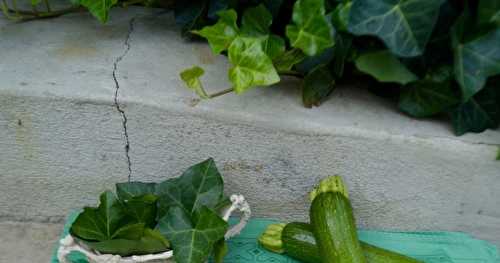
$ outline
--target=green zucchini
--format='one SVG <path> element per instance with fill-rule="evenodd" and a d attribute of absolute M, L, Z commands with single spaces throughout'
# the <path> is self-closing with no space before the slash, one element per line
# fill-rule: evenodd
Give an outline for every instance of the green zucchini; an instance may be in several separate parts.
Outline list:
<path fill-rule="evenodd" d="M 318 248 L 316 245 L 315 239 L 312 233 L 312 228 L 310 224 L 297 222 L 293 222 L 288 224 L 283 228 L 283 232 L 281 236 L 284 251 L 291 257 L 299 259 L 304 262 L 309 263 L 317 263 L 321 262 L 321 260 Z"/>
<path fill-rule="evenodd" d="M 367 263 L 357 236 L 357 232 L 351 206 L 349 200 L 341 192 L 322 192 L 314 198 L 310 210 L 310 218 L 313 229 L 314 236 L 317 242 L 319 250 L 323 263 Z"/>
<path fill-rule="evenodd" d="M 310 201 L 312 202 L 315 198 L 315 197 L 321 193 L 328 192 L 339 192 L 343 194 L 346 198 L 349 198 L 348 194 L 348 190 L 341 176 L 336 175 L 334 176 L 330 176 L 321 180 L 319 184 L 310 192 L 309 197 Z"/>
<path fill-rule="evenodd" d="M 320 263 L 321 261 L 318 248 L 314 237 L 312 227 L 310 224 L 298 222 L 292 222 L 283 227 L 283 224 L 278 224 L 280 225 L 279 229 L 282 229 L 282 233 L 276 231 L 277 227 L 271 226 L 273 237 L 281 237 L 280 246 L 276 246 L 277 241 L 269 238 L 269 233 L 264 232 L 261 237 L 267 235 L 268 239 L 259 239 L 260 244 L 265 248 L 272 251 L 281 251 L 278 253 L 285 253 L 289 256 L 305 263 Z M 413 258 L 360 241 L 361 247 L 368 263 L 422 263 L 422 262 Z M 268 246 L 274 244 L 271 250 Z"/>

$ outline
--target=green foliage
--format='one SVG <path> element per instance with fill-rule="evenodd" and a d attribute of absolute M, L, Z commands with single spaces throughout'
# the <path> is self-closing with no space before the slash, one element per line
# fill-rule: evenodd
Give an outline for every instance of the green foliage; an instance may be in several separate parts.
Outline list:
<path fill-rule="evenodd" d="M 398 107 L 408 115 L 419 118 L 428 118 L 448 112 L 457 135 L 467 132 L 480 132 L 488 128 L 498 127 L 499 121 L 491 104 L 500 103 L 496 97 L 488 98 L 480 94 L 490 79 L 495 79 L 500 73 L 500 5 L 497 0 L 479 0 L 465 4 L 450 0 L 350 0 L 344 1 L 299 0 L 277 2 L 270 13 L 269 1 L 255 1 L 250 4 L 232 5 L 241 17 L 240 34 L 218 51 L 227 50 L 232 67 L 229 73 L 229 79 L 235 92 L 241 93 L 254 86 L 267 86 L 280 81 L 279 75 L 291 75 L 303 79 L 302 98 L 306 107 L 320 104 L 334 89 L 334 83 L 359 83 L 366 79 L 361 75 L 368 75 L 380 83 L 399 88 L 398 94 L 391 94 L 386 97 L 399 98 Z M 238 20 L 235 16 L 232 20 L 233 27 L 238 28 Z M 262 50 L 258 48 L 257 42 L 263 43 Z M 276 12 L 276 5 L 280 5 L 280 12 Z"/>
<path fill-rule="evenodd" d="M 273 59 L 273 63 L 278 72 L 288 71 L 292 69 L 293 66 L 299 63 L 304 60 L 306 56 L 301 50 L 297 49 L 291 49 Z"/>
<path fill-rule="evenodd" d="M 383 41 L 390 51 L 399 56 L 408 57 L 417 56 L 422 54 L 433 30 L 438 17 L 440 7 L 444 0 L 402 0 L 398 1 L 392 0 L 353 0 L 353 4 L 350 11 L 349 22 L 349 31 L 356 35 L 374 35 L 378 37 Z"/>
<path fill-rule="evenodd" d="M 186 213 L 185 209 L 177 206 L 172 206 L 164 217 L 160 219 L 157 229 L 171 240 L 174 251 L 174 255 L 176 262 L 183 263 L 200 262 L 205 262 L 212 248 L 217 241 L 224 237 L 225 232 L 227 231 L 228 225 L 222 218 L 205 206 L 201 206 L 193 215 Z"/>
<path fill-rule="evenodd" d="M 500 24 L 500 1 L 496 0 L 480 0 L 478 6 L 478 23 L 481 24 L 486 24 L 493 23 Z"/>
<path fill-rule="evenodd" d="M 352 6 L 352 2 L 343 2 L 337 5 L 337 6 L 332 13 L 331 18 L 332 16 L 332 25 L 333 23 L 335 29 L 339 31 L 347 32 L 348 30 L 348 26 L 350 10 Z"/>
<path fill-rule="evenodd" d="M 244 13 L 242 19 L 242 32 L 249 35 L 265 35 L 269 33 L 269 27 L 271 26 L 273 17 L 269 11 L 262 5 L 258 5 L 258 6 L 247 9 Z"/>
<path fill-rule="evenodd" d="M 219 19 L 215 25 L 205 27 L 200 30 L 191 31 L 207 39 L 214 53 L 218 54 L 223 51 L 227 49 L 232 42 L 239 34 L 239 30 L 236 24 L 237 16 L 236 12 L 233 10 L 229 10 L 225 11 L 221 11 L 218 13 Z"/>
<path fill-rule="evenodd" d="M 101 23 L 105 23 L 108 19 L 110 9 L 117 4 L 118 0 L 78 0 L 78 4 L 79 4 L 87 8 L 92 15 L 98 19 Z"/>
<path fill-rule="evenodd" d="M 469 131 L 477 132 L 482 131 L 488 128 L 497 128 L 500 122 L 500 91 L 498 88 L 498 81 L 497 83 L 493 83 L 482 90 L 473 97 L 469 99 L 466 103 L 459 105 L 452 113 L 452 119 L 455 132 L 457 135 L 461 135 Z"/>
<path fill-rule="evenodd" d="M 272 61 L 262 48 L 262 41 L 258 38 L 249 38 L 239 37 L 231 45 L 229 49 L 229 60 L 233 66 L 229 71 L 229 79 L 231 82 L 236 93 L 241 93 L 252 87 L 260 85 L 270 85 L 279 82 L 280 79 L 272 63 Z"/>
<path fill-rule="evenodd" d="M 393 82 L 401 84 L 406 84 L 413 81 L 417 80 L 417 76 L 407 69 L 393 54 L 386 50 L 378 51 L 366 53 L 361 55 L 355 60 L 355 64 L 358 70 L 372 76 L 376 79 L 381 82 Z"/>
<path fill-rule="evenodd" d="M 200 79 L 204 73 L 203 69 L 197 66 L 182 71 L 180 77 L 187 87 L 204 99 L 216 97 L 230 92 L 243 93 L 256 86 L 270 86 L 281 81 L 281 75 L 292 76 L 302 80 L 302 97 L 305 107 L 317 105 L 331 93 L 334 86 L 324 83 L 336 83 L 340 86 L 364 84 L 389 99 L 398 99 L 399 109 L 413 117 L 428 118 L 438 115 L 449 116 L 457 134 L 469 132 L 480 132 L 486 129 L 497 127 L 500 121 L 494 117 L 488 105 L 500 102 L 495 99 L 486 100 L 481 94 L 487 87 L 489 82 L 500 75 L 500 0 L 459 1 L 453 0 L 256 0 L 247 1 L 227 0 L 69 0 L 78 6 L 67 10 L 36 12 L 29 10 L 18 10 L 5 4 L 0 4 L 7 17 L 19 20 L 52 17 L 77 10 L 83 6 L 102 22 L 107 20 L 110 9 L 114 6 L 136 4 L 174 9 L 175 19 L 183 35 L 191 38 L 200 37 L 206 39 L 214 53 L 228 56 L 231 66 L 228 73 L 230 88 L 211 94 L 206 92 Z M 43 5 L 39 0 L 31 0 L 33 5 Z M 319 80 L 313 80 L 313 76 L 317 76 Z"/>
<path fill-rule="evenodd" d="M 303 84 L 303 91 L 302 96 L 303 102 L 306 107 L 319 106 L 320 103 L 332 92 L 335 87 L 335 82 L 331 72 L 329 71 L 328 67 L 324 65 L 321 65 L 311 71 L 305 78 Z"/>
<path fill-rule="evenodd" d="M 229 248 L 224 238 L 221 239 L 215 243 L 214 248 L 214 261 L 217 263 L 222 263 L 224 258 L 228 253 L 229 252 Z"/>
<path fill-rule="evenodd" d="M 291 46 L 302 50 L 306 54 L 310 56 L 317 55 L 327 48 L 333 46 L 334 42 L 333 35 L 333 28 L 329 20 L 325 15 L 324 0 L 298 0 L 294 5 L 292 17 L 293 24 L 286 26 L 286 34 L 290 41 Z"/>
<path fill-rule="evenodd" d="M 146 195 L 135 196 L 130 199 L 123 202 L 124 207 L 127 214 L 131 219 L 130 221 L 133 222 L 142 223 L 149 227 L 154 227 L 157 213 L 157 207 L 156 203 L 158 196 L 151 194 L 144 194 Z"/>
<path fill-rule="evenodd" d="M 117 195 L 120 200 L 129 200 L 133 198 L 134 197 L 155 193 L 155 188 L 156 184 L 154 183 L 133 182 L 130 182 L 126 183 L 117 183 L 116 185 L 116 189 Z"/>
<path fill-rule="evenodd" d="M 466 42 L 460 42 L 460 36 L 455 35 L 453 43 L 455 70 L 455 77 L 461 88 L 464 102 L 466 101 L 483 88 L 488 77 L 496 75 L 500 73 L 500 28 L 499 28 Z M 453 33 L 458 34 L 459 29 L 455 29 Z M 461 26 L 460 24 L 455 26 Z"/>
<path fill-rule="evenodd" d="M 98 242 L 85 242 L 89 247 L 98 251 L 102 253 L 111 254 L 117 254 L 123 256 L 128 256 L 146 254 L 152 254 L 161 252 L 166 250 L 169 246 L 169 242 L 165 238 L 159 231 L 145 228 L 139 239 L 123 239 L 119 238 L 115 239 L 102 241 Z"/>
<path fill-rule="evenodd" d="M 276 35 L 270 33 L 269 28 L 272 23 L 272 15 L 263 5 L 259 5 L 253 8 L 248 8 L 243 15 L 242 22 L 242 31 L 244 35 L 249 36 L 253 36 L 261 39 L 262 43 L 262 48 L 269 58 L 273 59 L 280 55 L 284 53 L 285 49 L 285 44 L 284 40 L 280 37 Z"/>
<path fill-rule="evenodd" d="M 176 262 L 195 263 L 205 262 L 211 253 L 220 263 L 227 252 L 227 247 L 224 240 L 224 236 L 228 228 L 227 224 L 218 214 L 221 209 L 229 205 L 228 199 L 223 193 L 223 180 L 212 158 L 188 168 L 180 177 L 166 180 L 158 184 L 154 183 L 132 182 L 115 184 L 118 198 L 110 191 L 104 192 L 100 198 L 100 205 L 96 208 L 86 207 L 71 226 L 70 233 L 90 247 L 102 253 L 117 254 L 123 256 L 158 253 L 173 248 Z"/>
<path fill-rule="evenodd" d="M 223 180 L 215 165 L 214 160 L 210 159 L 195 165 L 186 170 L 181 177 L 164 181 L 156 186 L 156 194 L 160 196 L 158 203 L 160 217 L 164 215 L 170 207 L 175 206 L 183 209 L 185 213 L 190 215 L 196 211 L 203 205 L 214 210 L 218 203 L 224 199 L 223 190 Z"/>
<path fill-rule="evenodd" d="M 73 234 L 84 239 L 91 240 L 102 241 L 111 239 L 116 230 L 120 227 L 120 221 L 125 217 L 125 212 L 122 205 L 111 191 L 106 191 L 100 195 L 100 205 L 96 208 L 86 207 L 80 216 L 76 220 L 71 229 Z"/>
<path fill-rule="evenodd" d="M 403 111 L 412 116 L 419 117 L 428 117 L 446 111 L 459 102 L 458 98 L 452 87 L 450 82 L 438 82 L 430 80 L 419 80 L 406 85 L 403 89 L 399 103 L 399 108 Z"/>
<path fill-rule="evenodd" d="M 197 66 L 183 70 L 180 74 L 181 79 L 186 83 L 187 87 L 195 91 L 198 96 L 203 99 L 205 99 L 209 98 L 209 96 L 204 89 L 202 84 L 199 78 L 204 74 L 204 70 Z"/>

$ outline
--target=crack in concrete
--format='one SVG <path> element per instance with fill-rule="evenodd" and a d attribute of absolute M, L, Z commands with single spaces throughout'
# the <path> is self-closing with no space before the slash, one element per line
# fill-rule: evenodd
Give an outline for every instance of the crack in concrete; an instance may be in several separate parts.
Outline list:
<path fill-rule="evenodd" d="M 113 66 L 113 70 L 112 74 L 115 84 L 115 88 L 114 103 L 117 110 L 120 114 L 122 118 L 123 131 L 125 138 L 125 153 L 127 161 L 128 169 L 128 181 L 131 182 L 132 170 L 132 166 L 130 157 L 129 153 L 130 149 L 130 142 L 127 127 L 127 122 L 128 120 L 124 110 L 120 105 L 118 99 L 118 94 L 120 87 L 116 74 L 118 65 L 128 53 L 131 47 L 130 42 L 131 35 L 134 29 L 135 18 L 132 18 L 129 22 L 129 27 L 128 32 L 126 38 L 124 42 L 125 49 L 122 54 L 115 59 Z"/>

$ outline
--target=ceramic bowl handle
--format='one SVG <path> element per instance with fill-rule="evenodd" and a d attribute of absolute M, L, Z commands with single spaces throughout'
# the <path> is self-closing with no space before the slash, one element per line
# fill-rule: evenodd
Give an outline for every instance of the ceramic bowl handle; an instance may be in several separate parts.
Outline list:
<path fill-rule="evenodd" d="M 243 195 L 233 194 L 230 198 L 231 203 L 232 203 L 229 207 L 224 210 L 223 215 L 223 219 L 227 221 L 233 212 L 237 210 L 242 213 L 240 217 L 239 223 L 233 226 L 226 232 L 225 237 L 226 240 L 238 235 L 241 231 L 246 225 L 251 216 L 251 210 L 249 205 L 245 199 Z"/>

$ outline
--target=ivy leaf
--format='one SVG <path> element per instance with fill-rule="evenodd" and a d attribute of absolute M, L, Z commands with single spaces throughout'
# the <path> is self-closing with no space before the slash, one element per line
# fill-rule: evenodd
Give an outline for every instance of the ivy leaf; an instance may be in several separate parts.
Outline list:
<path fill-rule="evenodd" d="M 85 207 L 83 212 L 79 214 L 75 221 L 72 225 L 70 230 L 72 234 L 82 239 L 102 241 L 111 239 L 116 230 L 119 228 L 119 223 L 125 216 L 125 214 L 122 205 L 111 191 L 106 191 L 100 195 L 100 203 L 98 208 Z"/>
<path fill-rule="evenodd" d="M 273 59 L 281 55 L 285 52 L 285 42 L 282 38 L 278 36 L 273 34 L 265 35 L 262 39 L 262 45 L 263 51 L 267 54 L 269 58 Z"/>
<path fill-rule="evenodd" d="M 217 13 L 223 10 L 234 8 L 234 5 L 238 2 L 235 0 L 210 0 L 209 3 L 208 13 L 208 17 L 211 19 L 216 19 L 217 17 Z"/>
<path fill-rule="evenodd" d="M 156 195 L 150 194 L 144 194 L 146 195 L 138 196 L 134 197 L 123 202 L 127 215 L 132 219 L 131 222 L 143 223 L 149 227 L 154 227 L 157 214 L 157 204 L 156 202 L 158 198 Z"/>
<path fill-rule="evenodd" d="M 42 0 L 31 0 L 31 5 L 34 6 L 38 5 L 41 1 Z"/>
<path fill-rule="evenodd" d="M 399 107 L 402 111 L 414 117 L 428 117 L 444 111 L 460 102 L 459 98 L 452 88 L 449 82 L 438 82 L 430 80 L 418 80 L 420 81 L 412 82 L 404 87 L 400 96 Z"/>
<path fill-rule="evenodd" d="M 417 80 L 417 76 L 410 71 L 396 57 L 386 50 L 364 53 L 357 58 L 356 57 L 355 64 L 357 69 L 372 76 L 376 79 L 381 82 L 392 82 L 401 84 L 405 84 Z"/>
<path fill-rule="evenodd" d="M 140 239 L 136 240 L 124 239 L 119 239 L 107 240 L 99 242 L 92 242 L 84 241 L 85 244 L 91 248 L 103 254 L 113 254 L 123 256 L 154 254 L 166 251 L 169 249 L 170 244 L 162 235 L 159 231 L 146 228 L 143 235 Z"/>
<path fill-rule="evenodd" d="M 350 11 L 352 4 L 352 2 L 345 2 L 337 5 L 333 12 L 331 16 L 332 18 L 332 23 L 337 31 L 342 31 L 347 32 L 348 30 L 349 17 Z"/>
<path fill-rule="evenodd" d="M 306 74 L 312 70 L 320 65 L 325 65 L 330 63 L 334 57 L 335 52 L 335 48 L 331 47 L 326 49 L 321 53 L 314 56 L 307 57 L 298 64 L 296 65 L 296 69 L 301 72 L 301 73 Z"/>
<path fill-rule="evenodd" d="M 270 12 L 274 18 L 278 17 L 280 10 L 283 4 L 284 0 L 262 0 L 263 3 Z"/>
<path fill-rule="evenodd" d="M 206 23 L 203 16 L 205 10 L 207 6 L 207 0 L 195 0 L 191 1 L 175 1 L 175 6 L 174 10 L 175 18 L 176 23 L 181 26 L 183 35 L 194 29 L 199 28 L 202 24 Z"/>
<path fill-rule="evenodd" d="M 167 180 L 157 186 L 156 193 L 159 197 L 158 204 L 161 218 L 171 206 L 177 206 L 183 209 L 185 213 L 189 214 L 193 213 L 203 205 L 211 209 L 215 208 L 224 197 L 223 192 L 223 180 L 215 165 L 212 158 L 195 165 L 186 170 L 183 175 L 177 178 Z"/>
<path fill-rule="evenodd" d="M 143 223 L 135 223 L 137 224 L 132 224 L 126 225 L 118 229 L 113 235 L 111 239 L 123 239 L 134 240 L 138 240 L 143 236 L 145 228 L 145 224 Z"/>
<path fill-rule="evenodd" d="M 223 239 L 229 225 L 218 215 L 205 206 L 201 206 L 199 210 L 195 211 L 193 217 L 180 207 L 174 206 L 169 209 L 167 214 L 159 220 L 157 228 L 163 235 L 169 237 L 174 253 L 175 261 L 181 263 L 201 263 L 206 261 L 214 245 L 218 240 Z"/>
<path fill-rule="evenodd" d="M 291 70 L 293 66 L 299 63 L 304 60 L 307 56 L 299 49 L 295 48 L 285 52 L 280 55 L 275 57 L 272 62 L 275 67 L 279 72 Z"/>
<path fill-rule="evenodd" d="M 348 59 L 351 52 L 352 42 L 353 36 L 349 34 L 340 33 L 336 35 L 336 45 L 334 51 L 334 57 L 332 65 L 332 70 L 336 78 L 341 78 L 343 75 L 345 64 Z"/>
<path fill-rule="evenodd" d="M 482 90 L 466 102 L 460 105 L 454 110 L 453 110 L 451 115 L 454 128 L 456 134 L 461 135 L 467 132 L 481 132 L 489 128 L 497 128 L 500 122 L 500 97 L 498 89 L 498 83 L 494 83 Z"/>
<path fill-rule="evenodd" d="M 207 26 L 200 30 L 196 30 L 192 31 L 193 33 L 201 36 L 207 39 L 211 48 L 214 53 L 218 54 L 227 49 L 235 38 L 239 35 L 239 30 L 236 23 L 237 19 L 237 14 L 235 10 L 231 9 L 218 12 L 219 19 L 216 24 L 211 26 Z"/>
<path fill-rule="evenodd" d="M 153 194 L 155 191 L 155 187 L 156 183 L 133 182 L 128 182 L 126 183 L 118 183 L 115 185 L 118 198 L 122 201 L 122 202 L 133 198 L 134 197 L 136 197 L 148 194 Z"/>
<path fill-rule="evenodd" d="M 180 74 L 181 79 L 185 82 L 188 88 L 194 90 L 199 97 L 203 99 L 207 99 L 210 97 L 209 96 L 204 89 L 202 84 L 200 80 L 200 77 L 204 74 L 204 70 L 197 66 L 183 70 Z"/>
<path fill-rule="evenodd" d="M 460 20 L 454 27 L 453 32 L 454 67 L 455 77 L 461 88 L 463 101 L 466 101 L 483 88 L 487 78 L 500 73 L 500 28 L 494 30 L 473 39 L 464 43 L 461 38 L 462 25 Z"/>
<path fill-rule="evenodd" d="M 229 250 L 229 248 L 224 238 L 222 238 L 215 243 L 214 248 L 214 259 L 215 263 L 223 263 L 224 259 L 224 257 L 228 254 Z"/>
<path fill-rule="evenodd" d="M 248 8 L 243 15 L 242 22 L 241 32 L 247 37 L 257 37 L 261 39 L 262 43 L 262 47 L 265 53 L 272 59 L 276 57 L 285 52 L 285 41 L 280 37 L 269 32 L 269 27 L 272 23 L 273 18 L 271 14 L 264 5 L 261 4 L 252 8 Z"/>
<path fill-rule="evenodd" d="M 95 17 L 102 23 L 103 23 L 107 22 L 109 14 L 110 9 L 115 5 L 116 5 L 118 1 L 116 0 L 79 0 L 78 3 L 83 6 L 87 8 L 91 14 Z"/>
<path fill-rule="evenodd" d="M 313 56 L 319 54 L 325 49 L 334 45 L 334 30 L 329 20 L 325 14 L 324 1 L 322 0 L 298 0 L 294 5 L 292 17 L 293 24 L 286 26 L 286 35 L 290 40 L 291 46 L 301 49 L 306 54 L 309 56 Z"/>
<path fill-rule="evenodd" d="M 452 66 L 448 65 L 442 65 L 437 67 L 429 69 L 426 74 L 425 78 L 431 80 L 435 82 L 446 82 L 452 80 L 454 76 L 453 75 L 453 70 Z"/>
<path fill-rule="evenodd" d="M 402 57 L 408 57 L 417 56 L 422 54 L 433 30 L 439 14 L 439 9 L 444 0 L 402 0 L 398 1 L 390 0 L 354 0 L 350 11 L 348 28 L 350 32 L 356 35 L 374 35 L 380 38 L 391 51 L 393 53 Z"/>
<path fill-rule="evenodd" d="M 265 35 L 269 33 L 269 27 L 272 23 L 273 18 L 271 14 L 264 5 L 260 4 L 258 6 L 246 9 L 243 15 L 242 19 L 242 23 L 241 30 L 244 34 L 251 35 Z"/>
<path fill-rule="evenodd" d="M 310 109 L 313 105 L 317 106 L 332 92 L 335 87 L 335 82 L 333 77 L 331 73 L 326 65 L 321 65 L 312 70 L 305 78 L 303 84 L 303 91 L 302 96 L 304 105 Z"/>
<path fill-rule="evenodd" d="M 173 178 L 164 181 L 158 185 L 156 189 L 156 193 L 159 197 L 157 203 L 158 209 L 158 213 L 157 217 L 158 219 L 162 217 L 167 213 L 169 208 L 173 206 L 177 206 L 185 209 L 187 213 L 191 212 L 192 208 L 186 208 L 182 200 L 182 189 L 178 185 L 178 178 Z"/>
<path fill-rule="evenodd" d="M 229 48 L 229 60 L 233 66 L 229 71 L 229 78 L 236 93 L 241 93 L 252 87 L 262 85 L 264 86 L 271 85 L 280 81 L 280 79 L 272 63 L 272 61 L 262 48 L 262 42 L 257 38 L 248 38 L 240 37 L 235 39 Z"/>
<path fill-rule="evenodd" d="M 480 0 L 479 3 L 477 13 L 478 20 L 478 24 L 482 24 L 495 23 L 500 26 L 500 1 L 496 0 Z"/>

